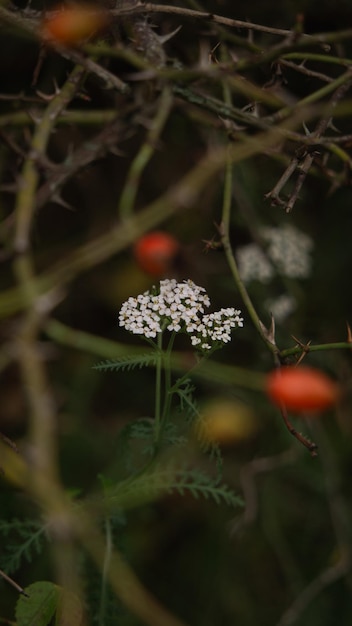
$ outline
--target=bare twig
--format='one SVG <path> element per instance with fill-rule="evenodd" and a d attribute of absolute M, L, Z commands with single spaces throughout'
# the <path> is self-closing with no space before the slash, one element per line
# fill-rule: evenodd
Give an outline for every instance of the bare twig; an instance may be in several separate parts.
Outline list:
<path fill-rule="evenodd" d="M 10 577 L 4 572 L 1 569 L 0 571 L 0 576 L 16 589 L 19 593 L 27 597 L 29 597 L 29 595 L 25 592 L 23 588 Z"/>
<path fill-rule="evenodd" d="M 280 197 L 280 193 L 288 181 L 296 170 L 299 162 L 299 158 L 295 155 L 291 160 L 288 166 L 274 187 L 271 191 L 265 194 L 265 198 L 270 200 L 272 205 L 286 206 L 286 202 Z"/>
<path fill-rule="evenodd" d="M 246 31 L 255 31 L 262 32 L 286 38 L 292 36 L 292 31 L 290 30 L 271 27 L 264 25 L 225 17 L 212 13 L 168 5 L 162 5 L 145 2 L 139 2 L 134 6 L 113 10 L 111 14 L 117 16 L 126 15 L 130 15 L 143 12 L 146 13 L 154 13 L 176 15 L 181 17 L 200 20 L 236 29 L 242 29 Z M 314 36 L 301 34 L 305 41 L 312 41 L 319 42 L 318 35 Z"/>
<path fill-rule="evenodd" d="M 119 119 L 108 125 L 99 133 L 95 137 L 90 139 L 70 155 L 67 163 L 65 162 L 57 166 L 53 172 L 48 176 L 46 181 L 39 189 L 37 193 L 35 202 L 37 210 L 43 207 L 50 200 L 58 201 L 60 190 L 67 181 L 79 171 L 94 161 L 102 157 L 110 150 L 114 150 L 117 146 L 118 141 L 122 135 L 121 121 Z"/>
<path fill-rule="evenodd" d="M 322 81 L 330 83 L 334 80 L 330 76 L 329 75 L 318 72 L 306 67 L 303 63 L 298 64 L 290 61 L 286 59 L 280 59 L 280 64 L 296 71 L 305 75 L 309 77 L 316 78 Z"/>
<path fill-rule="evenodd" d="M 100 65 L 90 58 L 85 56 L 84 54 L 77 50 L 67 48 L 58 44 L 53 44 L 54 49 L 63 57 L 80 65 L 85 68 L 85 70 L 96 76 L 103 81 L 106 88 L 111 89 L 115 89 L 119 92 L 127 95 L 130 91 L 130 86 L 104 67 Z"/>
<path fill-rule="evenodd" d="M 309 171 L 317 155 L 309 149 L 309 151 L 303 150 L 303 157 L 299 158 L 298 154 L 302 151 L 302 147 L 291 160 L 287 168 L 273 189 L 264 196 L 270 199 L 273 204 L 278 204 L 285 207 L 287 213 L 291 212 L 298 198 L 303 185 Z M 332 118 L 332 114 L 338 103 L 341 100 L 352 85 L 351 70 L 348 70 L 345 74 L 334 81 L 335 85 L 338 81 L 340 84 L 333 95 L 329 103 L 329 113 L 320 119 L 316 126 L 314 132 L 309 135 L 310 140 L 315 144 L 319 144 L 320 139 L 331 122 Z M 299 173 L 293 190 L 286 202 L 280 197 L 280 193 L 283 188 L 297 168 L 299 168 Z M 304 98 L 304 102 L 311 101 L 311 97 Z"/>
<path fill-rule="evenodd" d="M 286 205 L 286 212 L 289 213 L 293 209 L 309 170 L 314 161 L 315 157 L 314 153 L 310 154 L 307 154 L 300 168 L 299 175 L 292 193 Z M 341 100 L 352 85 L 352 71 L 347 72 L 347 80 L 336 90 L 330 102 L 331 110 L 333 111 L 339 101 Z M 331 122 L 332 118 L 332 115 L 322 118 L 318 123 L 315 130 L 312 135 L 312 139 L 315 141 L 319 141 L 319 139 L 324 133 Z M 349 73 L 350 78 L 348 78 Z"/>
<path fill-rule="evenodd" d="M 297 439 L 301 444 L 307 448 L 313 458 L 317 457 L 317 450 L 318 446 L 296 430 L 291 423 L 288 417 L 286 408 L 283 405 L 280 410 L 284 422 L 286 427 L 291 435 Z"/>

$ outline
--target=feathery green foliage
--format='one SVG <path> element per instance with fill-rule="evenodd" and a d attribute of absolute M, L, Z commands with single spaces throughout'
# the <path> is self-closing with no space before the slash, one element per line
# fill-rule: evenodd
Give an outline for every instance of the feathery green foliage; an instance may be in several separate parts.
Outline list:
<path fill-rule="evenodd" d="M 9 538 L 1 557 L 1 565 L 8 575 L 18 570 L 24 561 L 31 563 L 36 556 L 40 554 L 43 550 L 44 543 L 47 538 L 44 525 L 38 520 L 29 519 L 21 520 L 15 518 L 9 521 L 5 520 L 0 520 L 0 534 Z"/>
<path fill-rule="evenodd" d="M 203 472 L 197 469 L 177 468 L 173 463 L 166 465 L 159 464 L 146 471 L 138 476 L 130 478 L 117 484 L 106 493 L 106 502 L 109 508 L 128 509 L 152 501 L 165 495 L 175 493 L 183 495 L 187 492 L 196 498 L 203 497 L 207 499 L 212 499 L 218 504 L 224 503 L 234 507 L 242 504 L 241 498 L 234 493 L 227 485 L 219 484 Z"/>
<path fill-rule="evenodd" d="M 175 392 L 178 396 L 180 401 L 180 412 L 184 412 L 185 417 L 189 424 L 193 424 L 197 421 L 197 427 L 195 430 L 198 442 L 203 453 L 208 455 L 211 460 L 215 461 L 217 470 L 217 480 L 220 481 L 222 476 L 223 466 L 223 461 L 221 451 L 219 445 L 202 436 L 202 429 L 198 427 L 202 420 L 202 414 L 198 404 L 194 396 L 195 387 L 189 378 L 185 378 L 180 386 L 175 385 L 176 389 Z"/>
<path fill-rule="evenodd" d="M 103 361 L 93 366 L 93 369 L 107 372 L 110 371 L 128 371 L 132 370 L 136 368 L 140 368 L 148 366 L 155 366 L 160 356 L 157 352 L 153 352 L 149 354 L 142 354 L 138 356 L 125 357 L 115 360 L 109 360 Z"/>

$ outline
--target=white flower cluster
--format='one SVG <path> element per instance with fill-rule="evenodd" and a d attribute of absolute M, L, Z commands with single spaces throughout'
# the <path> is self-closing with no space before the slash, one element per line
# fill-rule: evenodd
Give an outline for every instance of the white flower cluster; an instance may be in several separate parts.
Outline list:
<path fill-rule="evenodd" d="M 236 253 L 239 271 L 242 280 L 246 283 L 250 282 L 252 280 L 256 280 L 262 283 L 268 283 L 273 277 L 275 273 L 274 268 L 261 248 L 256 243 L 252 243 L 247 245 L 239 247 Z"/>
<path fill-rule="evenodd" d="M 264 238 L 268 243 L 268 254 L 280 273 L 290 278 L 306 278 L 311 272 L 311 259 L 310 254 L 314 245 L 312 239 L 306 234 L 290 225 L 285 225 L 280 228 L 264 228 L 262 234 Z"/>
<path fill-rule="evenodd" d="M 270 299 L 265 302 L 266 309 L 272 314 L 276 322 L 284 322 L 287 317 L 297 308 L 297 303 L 294 297 L 288 294 L 283 294 L 274 299 Z"/>
<path fill-rule="evenodd" d="M 255 244 L 251 244 L 241 247 L 237 251 L 237 255 L 239 270 L 241 277 L 244 282 L 249 282 L 254 279 L 264 283 L 268 282 L 275 276 L 275 270 L 285 277 L 302 279 L 308 277 L 311 271 L 311 258 L 310 254 L 313 248 L 313 242 L 309 236 L 290 225 L 286 225 L 277 228 L 267 227 L 262 229 L 260 233 L 263 239 L 267 242 L 268 246 L 266 250 L 266 254 Z"/>
<path fill-rule="evenodd" d="M 230 341 L 232 328 L 243 326 L 243 320 L 240 316 L 242 312 L 232 308 L 221 309 L 217 312 L 205 315 L 205 307 L 210 307 L 210 301 L 205 289 L 196 285 L 191 279 L 178 284 L 175 279 L 166 279 L 161 281 L 158 291 L 154 288 L 140 295 L 135 298 L 131 297 L 123 304 L 119 313 L 119 325 L 134 334 L 139 334 L 149 338 L 154 338 L 165 329 L 176 332 L 183 331 L 190 335 L 192 345 L 202 350 L 209 350 L 217 343 L 226 343 Z"/>

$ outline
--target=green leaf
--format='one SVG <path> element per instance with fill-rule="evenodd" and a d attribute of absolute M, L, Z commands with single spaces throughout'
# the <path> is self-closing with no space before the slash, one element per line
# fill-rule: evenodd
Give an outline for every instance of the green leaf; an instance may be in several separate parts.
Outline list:
<path fill-rule="evenodd" d="M 17 626 L 47 626 L 56 612 L 60 598 L 60 588 L 56 585 L 47 581 L 39 581 L 32 584 L 25 589 L 27 596 L 23 595 L 20 596 L 16 605 L 16 618 Z"/>
<path fill-rule="evenodd" d="M 93 369 L 97 370 L 106 371 L 118 371 L 131 370 L 137 367 L 141 368 L 147 366 L 155 366 L 157 362 L 160 357 L 160 353 L 154 352 L 150 354 L 143 354 L 136 356 L 122 358 L 115 360 L 107 360 L 99 363 L 93 366 Z"/>
<path fill-rule="evenodd" d="M 190 424 L 194 424 L 196 420 L 201 424 L 202 416 L 197 403 L 193 396 L 194 388 L 189 378 L 183 381 L 182 386 L 177 387 L 177 382 L 175 386 L 176 390 L 175 393 L 179 396 L 180 402 L 180 408 L 185 414 L 187 420 Z M 223 470 L 223 461 L 220 447 L 215 442 L 211 442 L 204 436 L 202 436 L 202 430 L 198 427 L 196 430 L 197 437 L 202 451 L 209 456 L 212 461 L 215 461 L 217 470 L 217 482 L 221 481 Z"/>
<path fill-rule="evenodd" d="M 60 586 L 48 581 L 39 581 L 30 585 L 24 590 L 26 595 L 21 595 L 18 600 L 16 607 L 16 626 L 48 626 L 55 614 L 56 614 L 55 624 L 62 626 L 78 626 L 82 623 L 83 610 L 82 603 L 76 595 L 69 591 L 65 591 Z"/>
<path fill-rule="evenodd" d="M 7 535 L 16 533 L 22 541 L 8 542 L 2 554 L 2 568 L 9 574 L 19 569 L 24 559 L 30 563 L 36 555 L 41 553 L 45 538 L 45 527 L 39 520 L 20 520 L 15 518 L 10 520 L 0 520 L 0 534 Z"/>
<path fill-rule="evenodd" d="M 232 507 L 243 506 L 242 499 L 224 484 L 219 484 L 201 471 L 178 468 L 170 464 L 166 466 L 156 466 L 143 474 L 128 479 L 119 483 L 105 494 L 107 506 L 126 510 L 152 501 L 168 493 L 177 493 L 182 496 L 186 492 L 190 493 L 197 499 L 201 496 L 207 499 L 212 499 L 218 504 L 224 503 Z"/>

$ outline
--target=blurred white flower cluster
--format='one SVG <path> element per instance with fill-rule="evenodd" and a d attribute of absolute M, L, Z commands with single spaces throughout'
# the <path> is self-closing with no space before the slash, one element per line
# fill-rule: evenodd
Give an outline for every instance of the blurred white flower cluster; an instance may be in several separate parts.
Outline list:
<path fill-rule="evenodd" d="M 268 283 L 273 277 L 275 273 L 275 270 L 262 249 L 256 244 L 256 243 L 252 243 L 238 248 L 236 254 L 240 276 L 243 282 L 247 283 L 253 280 L 256 280 L 262 283 Z"/>
<path fill-rule="evenodd" d="M 147 338 L 154 338 L 165 329 L 177 332 L 185 332 L 190 335 L 192 345 L 201 350 L 208 350 L 222 343 L 228 343 L 231 339 L 231 329 L 243 326 L 243 318 L 240 317 L 241 311 L 231 308 L 226 308 L 211 314 L 204 314 L 205 308 L 210 306 L 210 300 L 204 288 L 198 286 L 190 279 L 179 284 L 175 279 L 166 279 L 161 281 L 158 289 L 154 287 L 151 291 L 147 291 L 135 298 L 131 297 L 122 305 L 119 314 L 119 325 L 134 334 L 140 334 Z"/>
<path fill-rule="evenodd" d="M 297 303 L 295 299 L 292 295 L 288 294 L 283 294 L 274 299 L 270 299 L 265 302 L 265 306 L 268 311 L 272 314 L 276 321 L 281 322 L 285 320 L 297 307 Z"/>
<path fill-rule="evenodd" d="M 265 252 L 257 245 L 253 243 L 239 248 L 237 251 L 237 257 L 240 276 L 244 282 L 249 282 L 253 280 L 259 281 L 263 283 L 267 283 L 278 273 L 284 276 L 301 279 L 309 276 L 311 272 L 311 253 L 314 245 L 312 240 L 309 236 L 290 225 L 283 225 L 285 226 L 275 228 L 271 227 L 266 227 L 261 230 L 260 235 L 267 244 L 267 247 Z"/>

